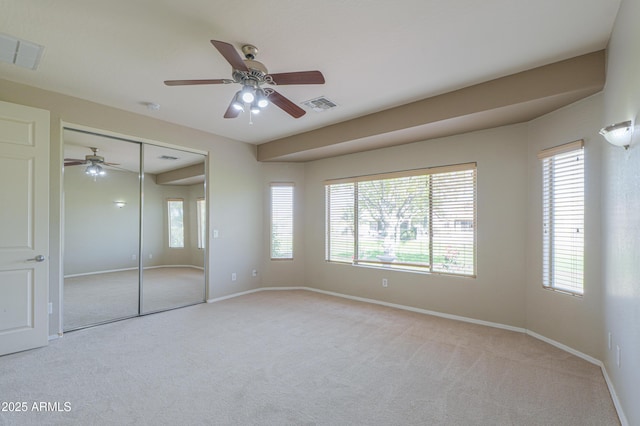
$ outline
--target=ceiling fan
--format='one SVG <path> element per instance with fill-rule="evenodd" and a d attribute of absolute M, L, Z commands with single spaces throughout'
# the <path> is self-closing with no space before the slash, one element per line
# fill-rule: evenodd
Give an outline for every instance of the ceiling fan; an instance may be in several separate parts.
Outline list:
<path fill-rule="evenodd" d="M 290 100 L 272 88 L 262 88 L 263 84 L 276 85 L 321 84 L 325 83 L 324 77 L 320 71 L 307 71 L 270 74 L 265 66 L 260 62 L 255 60 L 258 50 L 254 45 L 243 45 L 242 52 L 247 59 L 243 59 L 231 44 L 211 39 L 212 44 L 229 63 L 232 67 L 232 79 L 177 80 L 168 80 L 164 82 L 167 86 L 216 84 L 226 84 L 237 83 L 243 87 L 236 93 L 225 113 L 223 118 L 235 118 L 248 107 L 250 112 L 255 114 L 272 103 L 293 117 L 298 118 L 302 117 L 306 112 Z"/>
<path fill-rule="evenodd" d="M 86 155 L 84 160 L 80 159 L 64 158 L 64 167 L 79 165 L 88 165 L 85 171 L 86 174 L 94 177 L 99 176 L 104 176 L 106 173 L 102 167 L 102 165 L 106 166 L 110 166 L 114 167 L 120 165 L 117 163 L 113 163 L 105 162 L 103 157 L 97 155 L 99 149 L 98 148 L 92 147 L 88 148 L 94 153 L 91 155 Z"/>

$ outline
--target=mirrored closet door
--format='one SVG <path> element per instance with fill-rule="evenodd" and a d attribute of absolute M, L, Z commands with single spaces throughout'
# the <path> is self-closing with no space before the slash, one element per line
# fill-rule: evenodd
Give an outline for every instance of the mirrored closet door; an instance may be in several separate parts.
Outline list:
<path fill-rule="evenodd" d="M 64 331 L 137 315 L 139 311 L 139 280 L 140 170 L 141 148 L 140 144 L 75 131 L 65 130 L 64 135 L 64 273 Z"/>
<path fill-rule="evenodd" d="M 205 155 L 151 145 L 144 145 L 143 150 L 144 177 L 143 208 L 143 258 L 144 272 L 142 282 L 142 314 L 170 309 L 201 302 L 205 299 L 204 257 L 206 236 L 206 208 L 204 179 Z"/>
<path fill-rule="evenodd" d="M 63 330 L 69 331 L 116 320 L 203 302 L 205 298 L 206 204 L 204 187 L 206 156 L 199 154 L 71 129 L 64 129 L 64 240 L 63 255 L 64 281 Z"/>

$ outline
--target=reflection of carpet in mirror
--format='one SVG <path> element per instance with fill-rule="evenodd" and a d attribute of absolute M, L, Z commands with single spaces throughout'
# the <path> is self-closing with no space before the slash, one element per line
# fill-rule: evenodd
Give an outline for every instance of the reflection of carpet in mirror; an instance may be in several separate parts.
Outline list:
<path fill-rule="evenodd" d="M 138 270 L 123 271 L 64 278 L 64 329 L 68 330 L 109 320 L 138 315 Z M 186 267 L 145 268 L 143 280 L 143 312 L 150 312 L 203 302 L 205 285 L 204 270 Z"/>

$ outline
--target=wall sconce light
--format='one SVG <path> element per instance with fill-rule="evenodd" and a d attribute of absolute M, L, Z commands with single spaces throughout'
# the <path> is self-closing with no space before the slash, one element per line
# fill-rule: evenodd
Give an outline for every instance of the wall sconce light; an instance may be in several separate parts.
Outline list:
<path fill-rule="evenodd" d="M 619 123 L 604 127 L 599 132 L 607 141 L 613 145 L 623 147 L 626 149 L 628 149 L 632 139 L 633 129 L 632 122 L 629 120 Z"/>
<path fill-rule="evenodd" d="M 114 201 L 114 203 L 118 208 L 122 208 L 128 204 L 124 201 Z"/>

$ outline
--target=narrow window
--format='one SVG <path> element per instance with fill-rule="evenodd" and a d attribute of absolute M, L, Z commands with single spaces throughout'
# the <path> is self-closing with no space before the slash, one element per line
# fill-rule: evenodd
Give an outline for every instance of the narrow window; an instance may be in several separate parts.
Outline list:
<path fill-rule="evenodd" d="M 583 141 L 581 140 L 543 151 L 538 155 L 542 161 L 543 175 L 543 286 L 547 288 L 582 295 L 584 291 L 583 287 L 584 255 L 584 154 Z"/>
<path fill-rule="evenodd" d="M 289 183 L 283 184 L 271 184 L 271 191 L 271 259 L 293 259 L 293 215 L 294 185 Z"/>
<path fill-rule="evenodd" d="M 207 233 L 206 228 L 206 204 L 204 198 L 199 198 L 196 200 L 197 214 L 197 220 L 198 242 L 198 248 L 203 250 L 206 246 L 206 237 Z"/>
<path fill-rule="evenodd" d="M 174 248 L 184 248 L 184 201 L 181 199 L 167 199 L 168 209 L 168 220 L 169 242 L 169 247 Z"/>

